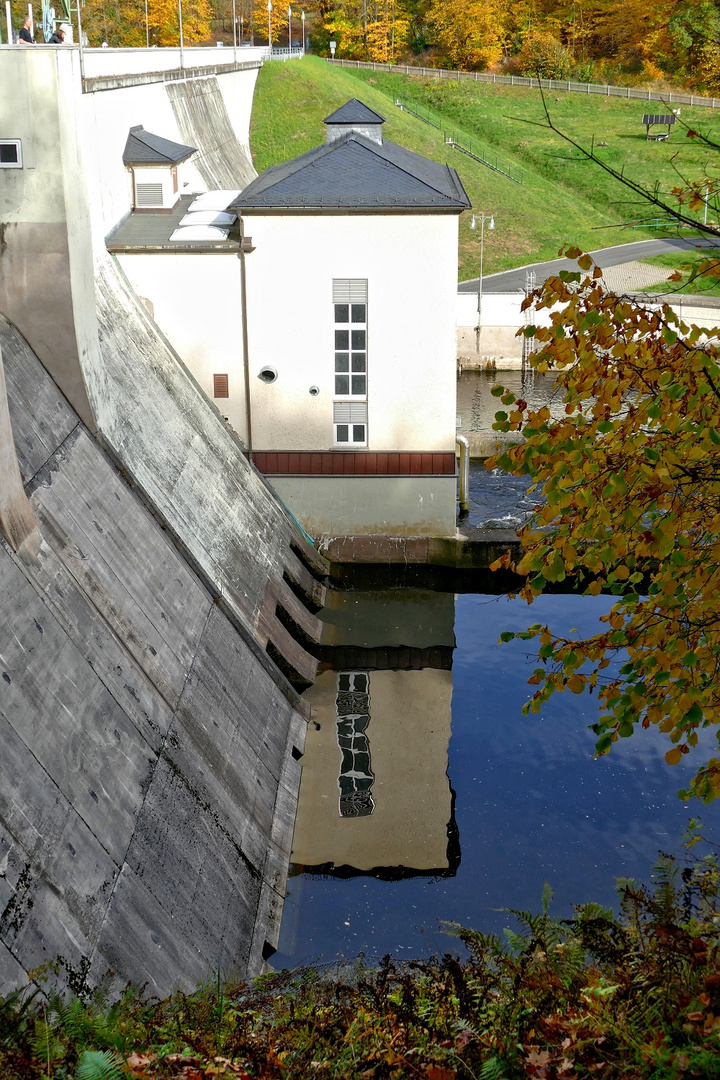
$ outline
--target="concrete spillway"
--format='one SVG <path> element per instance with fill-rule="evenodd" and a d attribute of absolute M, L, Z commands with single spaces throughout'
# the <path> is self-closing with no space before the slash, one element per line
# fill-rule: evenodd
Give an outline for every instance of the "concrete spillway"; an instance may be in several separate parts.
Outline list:
<path fill-rule="evenodd" d="M 84 427 L 18 332 L 2 319 L 0 331 L 12 425 L 22 476 L 43 539 L 37 552 L 15 551 L 0 541 L 0 993 L 26 982 L 29 970 L 60 957 L 60 981 L 75 988 L 96 983 L 111 970 L 162 995 L 178 985 L 188 989 L 215 971 L 256 972 L 276 939 L 291 840 L 305 726 L 298 698 L 239 619 L 228 619 L 154 515 Z M 177 460 L 172 487 L 180 492 L 188 463 Z M 247 506 L 269 501 L 263 487 L 243 498 Z"/>

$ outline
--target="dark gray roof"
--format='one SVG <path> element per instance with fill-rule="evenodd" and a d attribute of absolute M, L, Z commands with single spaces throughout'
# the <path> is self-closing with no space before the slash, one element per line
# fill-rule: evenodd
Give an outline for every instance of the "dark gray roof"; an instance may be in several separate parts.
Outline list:
<path fill-rule="evenodd" d="M 381 124 L 386 122 L 385 118 L 354 97 L 323 120 L 324 124 L 357 124 L 361 125 L 376 124 Z"/>
<path fill-rule="evenodd" d="M 471 204 L 455 170 L 427 159 L 386 140 L 381 145 L 352 130 L 340 138 L 311 150 L 296 158 L 267 170 L 247 186 L 230 206 L 239 212 L 334 210 L 373 212 L 424 210 L 460 212 Z"/>
<path fill-rule="evenodd" d="M 196 152 L 196 148 L 177 143 L 145 131 L 141 125 L 130 129 L 123 154 L 123 162 L 127 165 L 156 164 L 176 164 L 185 160 Z"/>

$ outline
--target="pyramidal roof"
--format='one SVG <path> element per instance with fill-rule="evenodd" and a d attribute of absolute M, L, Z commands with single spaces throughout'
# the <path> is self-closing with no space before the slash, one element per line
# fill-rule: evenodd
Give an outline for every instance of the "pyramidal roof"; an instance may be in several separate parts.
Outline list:
<path fill-rule="evenodd" d="M 185 160 L 196 152 L 196 148 L 177 143 L 146 131 L 140 125 L 130 128 L 123 155 L 123 162 L 127 165 L 158 164 L 176 164 Z"/>
<path fill-rule="evenodd" d="M 316 213 L 339 211 L 367 213 L 434 212 L 460 212 L 470 206 L 470 201 L 455 170 L 425 158 L 386 140 L 380 144 L 355 131 L 351 131 L 336 140 L 315 148 L 296 158 L 267 170 L 248 185 L 232 203 L 232 208 L 241 213 Z"/>
<path fill-rule="evenodd" d="M 351 124 L 363 125 L 374 124 L 382 124 L 386 122 L 385 118 L 354 97 L 324 119 L 324 124 L 340 124 L 344 125 Z"/>

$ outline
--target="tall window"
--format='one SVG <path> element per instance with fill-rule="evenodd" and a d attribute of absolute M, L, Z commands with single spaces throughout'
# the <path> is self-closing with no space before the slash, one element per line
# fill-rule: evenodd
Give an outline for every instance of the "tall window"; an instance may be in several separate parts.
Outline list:
<path fill-rule="evenodd" d="M 337 445 L 367 445 L 367 335 L 367 279 L 334 279 L 333 284 L 334 332 L 334 440 Z"/>

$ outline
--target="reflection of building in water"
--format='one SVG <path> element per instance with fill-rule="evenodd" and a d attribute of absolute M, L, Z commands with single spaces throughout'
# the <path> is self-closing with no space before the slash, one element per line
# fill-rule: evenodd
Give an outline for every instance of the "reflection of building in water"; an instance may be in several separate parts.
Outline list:
<path fill-rule="evenodd" d="M 375 778 L 371 770 L 370 751 L 367 730 L 370 720 L 369 676 L 367 672 L 342 672 L 337 675 L 337 737 L 342 756 L 341 768 L 338 783 L 340 790 L 339 810 L 341 818 L 364 817 L 373 813 L 374 805 L 371 790 Z"/>
<path fill-rule="evenodd" d="M 422 669 L 361 672 L 323 672 L 304 696 L 313 711 L 308 729 L 292 859 L 297 866 L 323 872 L 379 872 L 383 877 L 417 873 L 454 873 L 459 857 L 450 786 L 447 771 L 451 716 L 452 675 L 449 670 Z"/>

